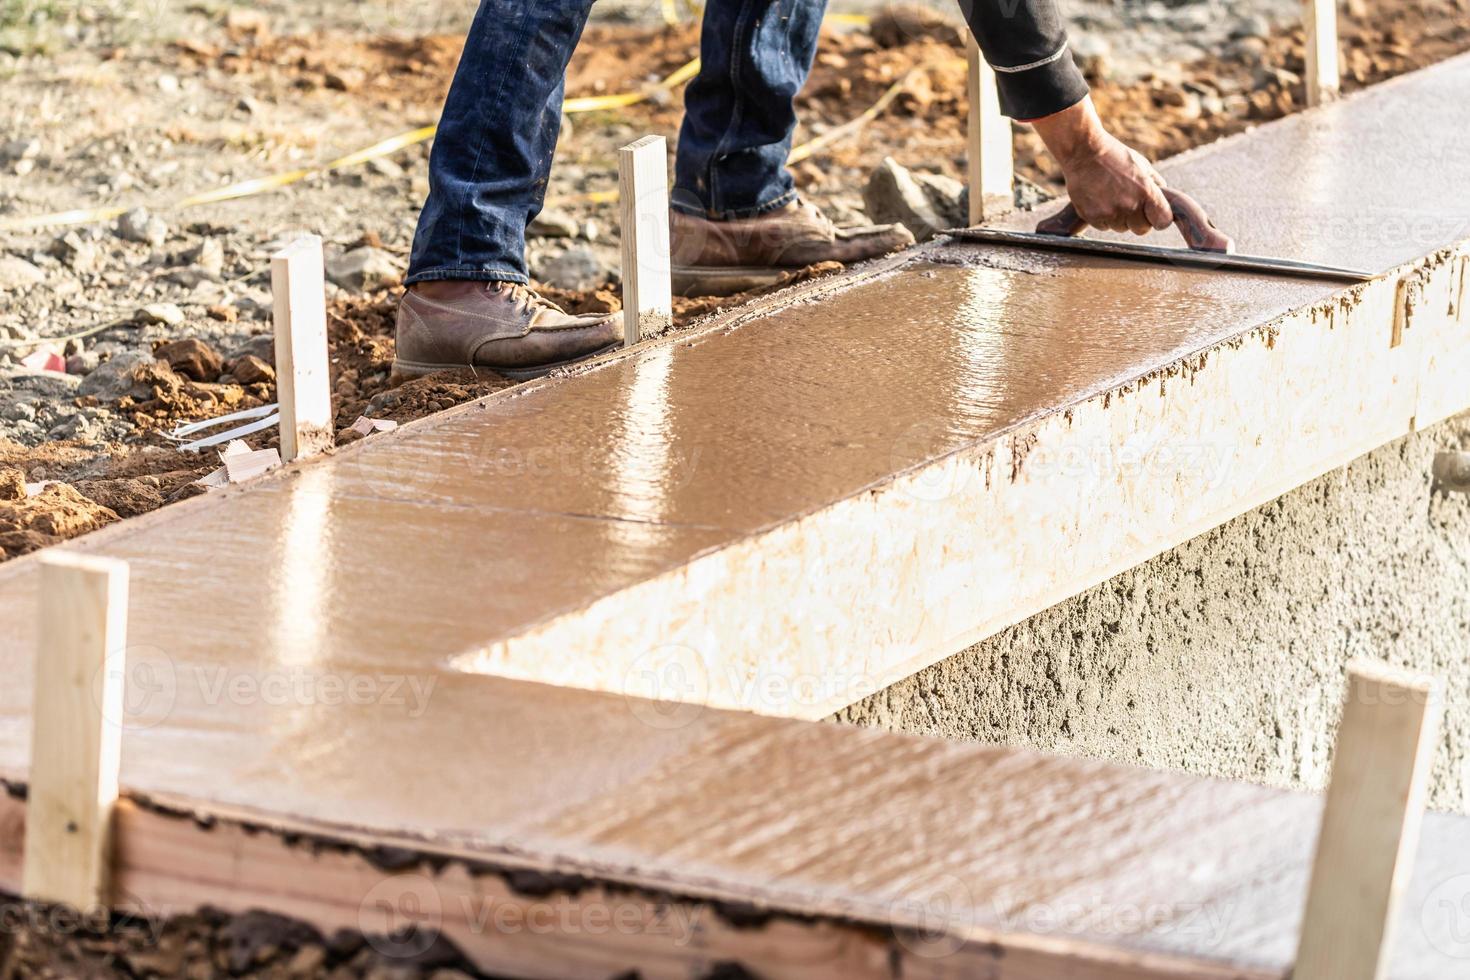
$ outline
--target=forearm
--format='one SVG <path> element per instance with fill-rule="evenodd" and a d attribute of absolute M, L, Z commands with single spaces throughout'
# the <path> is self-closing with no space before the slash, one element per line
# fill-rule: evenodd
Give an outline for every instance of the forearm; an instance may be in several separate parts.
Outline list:
<path fill-rule="evenodd" d="M 1071 56 L 1065 26 L 1057 0 L 960 0 L 960 7 L 975 36 L 986 61 L 995 69 L 1002 113 L 1019 120 L 1033 120 L 1057 113 L 1081 102 L 1087 94 L 1088 86 Z"/>

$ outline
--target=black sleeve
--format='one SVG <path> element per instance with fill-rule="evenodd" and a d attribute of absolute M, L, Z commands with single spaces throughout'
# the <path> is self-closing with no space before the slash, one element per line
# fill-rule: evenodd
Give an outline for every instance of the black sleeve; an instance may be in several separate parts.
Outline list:
<path fill-rule="evenodd" d="M 1002 113 L 1014 119 L 1030 120 L 1058 112 L 1083 100 L 1089 89 L 1071 54 L 1058 0 L 959 0 L 960 6 L 986 60 L 995 71 Z"/>

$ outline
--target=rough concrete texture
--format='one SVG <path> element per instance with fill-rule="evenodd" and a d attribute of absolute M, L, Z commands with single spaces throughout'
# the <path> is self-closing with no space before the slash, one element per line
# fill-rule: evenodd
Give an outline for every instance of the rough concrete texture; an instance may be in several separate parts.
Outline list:
<path fill-rule="evenodd" d="M 1431 464 L 1437 449 L 1470 448 L 1469 413 L 1395 442 L 843 710 L 836 720 L 950 737 L 1029 746 L 1049 751 L 1309 789 L 1324 788 L 1350 659 L 1373 658 L 1433 673 L 1447 684 L 1447 710 L 1432 781 L 1431 807 L 1470 813 L 1470 495 L 1432 491 Z"/>

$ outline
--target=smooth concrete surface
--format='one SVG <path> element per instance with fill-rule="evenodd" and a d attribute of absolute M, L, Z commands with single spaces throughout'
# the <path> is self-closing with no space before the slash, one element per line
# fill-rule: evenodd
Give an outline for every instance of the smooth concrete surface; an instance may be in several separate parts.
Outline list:
<path fill-rule="evenodd" d="M 1429 467 L 1437 449 L 1470 447 L 1470 416 L 1462 416 L 1397 441 L 839 712 L 840 720 L 955 738 L 979 740 L 1313 790 L 1325 788 L 1348 660 L 1364 657 L 1410 667 L 1441 677 L 1450 692 L 1432 782 L 1430 806 L 1465 814 L 1470 807 L 1470 495 L 1434 491 Z"/>

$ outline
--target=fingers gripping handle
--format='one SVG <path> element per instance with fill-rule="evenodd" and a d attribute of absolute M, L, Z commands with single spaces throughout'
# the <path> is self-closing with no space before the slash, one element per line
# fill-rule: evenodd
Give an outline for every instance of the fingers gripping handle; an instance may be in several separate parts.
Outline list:
<path fill-rule="evenodd" d="M 1234 241 L 1215 226 L 1199 203 L 1180 191 L 1164 188 L 1162 192 L 1171 206 L 1174 221 L 1190 250 L 1228 253 L 1234 252 Z M 1036 233 L 1065 236 L 1074 236 L 1086 228 L 1087 224 L 1069 202 L 1059 212 L 1039 222 L 1036 227 Z"/>

